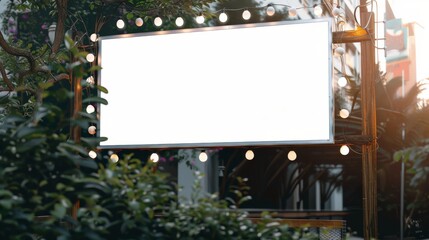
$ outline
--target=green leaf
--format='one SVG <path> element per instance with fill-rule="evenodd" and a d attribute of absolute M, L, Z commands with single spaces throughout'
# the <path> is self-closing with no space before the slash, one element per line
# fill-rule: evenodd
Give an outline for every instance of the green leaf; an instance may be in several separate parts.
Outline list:
<path fill-rule="evenodd" d="M 107 88 L 104 87 L 100 85 L 96 85 L 96 88 L 100 91 L 107 94 L 108 92 Z"/>
<path fill-rule="evenodd" d="M 108 101 L 106 99 L 99 97 L 90 97 L 85 99 L 81 102 L 86 103 L 100 103 L 106 105 L 108 104 Z"/>
<path fill-rule="evenodd" d="M 54 83 L 52 82 L 42 82 L 38 84 L 40 88 L 44 89 L 48 89 L 49 87 L 53 86 Z"/>
<path fill-rule="evenodd" d="M 107 141 L 108 138 L 106 137 L 95 137 L 87 138 L 83 137 L 82 136 L 81 141 L 88 144 L 92 146 L 95 146 L 99 144 L 100 142 Z"/>
<path fill-rule="evenodd" d="M 45 142 L 46 139 L 44 138 L 38 138 L 36 139 L 32 139 L 19 145 L 17 148 L 17 152 L 24 152 L 29 150 L 37 146 L 38 147 L 40 147 L 41 144 Z"/>
<path fill-rule="evenodd" d="M 53 211 L 51 211 L 51 215 L 59 219 L 63 218 L 65 216 L 66 212 L 67 209 L 61 204 L 57 203 L 56 205 L 55 203 L 55 207 Z"/>
<path fill-rule="evenodd" d="M 65 142 L 67 143 L 60 143 L 58 147 L 59 148 L 63 148 L 77 152 L 83 154 L 81 155 L 86 155 L 87 153 L 86 149 L 83 147 L 75 144 L 69 143 Z"/>
<path fill-rule="evenodd" d="M 395 162 L 401 161 L 403 154 L 403 152 L 402 151 L 399 151 L 395 152 L 393 157 Z"/>
<path fill-rule="evenodd" d="M 88 159 L 80 158 L 78 162 L 78 163 L 80 167 L 84 167 L 92 169 L 97 169 L 98 167 L 97 163 L 91 159 Z"/>
<path fill-rule="evenodd" d="M 134 18 L 134 14 L 130 12 L 131 13 L 127 13 L 126 18 L 129 20 Z"/>
<path fill-rule="evenodd" d="M 16 137 L 21 138 L 22 138 L 37 132 L 41 132 L 41 129 L 39 128 L 32 127 L 28 127 L 24 126 L 26 127 L 19 128 L 16 133 Z"/>
<path fill-rule="evenodd" d="M 102 69 L 102 67 L 97 65 L 93 65 L 95 66 L 91 66 L 88 71 L 90 72 L 97 71 Z"/>

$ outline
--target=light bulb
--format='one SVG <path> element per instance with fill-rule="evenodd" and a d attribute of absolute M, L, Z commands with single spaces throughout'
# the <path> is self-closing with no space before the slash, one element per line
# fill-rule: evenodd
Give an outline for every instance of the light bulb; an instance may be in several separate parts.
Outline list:
<path fill-rule="evenodd" d="M 152 153 L 150 156 L 150 160 L 155 163 L 159 161 L 159 155 L 156 153 Z"/>
<path fill-rule="evenodd" d="M 95 126 L 92 126 L 88 127 L 88 133 L 92 135 L 94 135 L 96 132 L 96 127 Z"/>
<path fill-rule="evenodd" d="M 322 16 L 323 12 L 323 10 L 321 6 L 319 5 L 315 5 L 313 10 L 315 15 L 318 17 Z"/>
<path fill-rule="evenodd" d="M 297 16 L 297 9 L 292 7 L 288 9 L 288 13 L 289 17 L 293 17 Z"/>
<path fill-rule="evenodd" d="M 338 6 L 339 7 L 335 7 L 332 12 L 333 16 L 335 16 L 335 17 L 340 15 L 342 13 L 342 9 Z"/>
<path fill-rule="evenodd" d="M 208 156 L 206 152 L 205 151 L 201 151 L 201 153 L 199 155 L 199 160 L 202 162 L 206 162 L 208 160 Z"/>
<path fill-rule="evenodd" d="M 92 105 L 88 105 L 86 108 L 86 112 L 90 114 L 94 112 L 95 112 L 95 107 Z"/>
<path fill-rule="evenodd" d="M 228 15 L 224 12 L 222 12 L 219 16 L 219 21 L 223 23 L 225 23 L 228 19 Z"/>
<path fill-rule="evenodd" d="M 95 159 L 97 157 L 97 153 L 95 151 L 91 150 L 90 152 L 89 150 L 88 156 L 93 159 Z"/>
<path fill-rule="evenodd" d="M 95 55 L 93 53 L 89 53 L 88 55 L 87 53 L 86 60 L 91 63 L 92 62 L 95 60 Z"/>
<path fill-rule="evenodd" d="M 199 24 L 203 24 L 205 20 L 204 16 L 202 14 L 196 17 L 196 22 Z"/>
<path fill-rule="evenodd" d="M 270 6 L 267 7 L 266 12 L 268 16 L 273 16 L 275 13 L 275 8 L 274 7 L 270 5 Z"/>
<path fill-rule="evenodd" d="M 249 10 L 244 10 L 242 14 L 242 18 L 245 20 L 249 20 L 251 18 L 251 14 Z"/>
<path fill-rule="evenodd" d="M 182 17 L 178 17 L 177 19 L 176 17 L 175 23 L 178 27 L 182 27 L 184 24 L 184 19 Z"/>
<path fill-rule="evenodd" d="M 98 40 L 98 34 L 94 33 L 93 32 L 90 36 L 90 40 L 93 42 L 99 41 Z"/>
<path fill-rule="evenodd" d="M 123 29 L 125 27 L 125 23 L 122 19 L 118 19 L 120 20 L 117 20 L 116 25 L 118 29 Z"/>
<path fill-rule="evenodd" d="M 297 155 L 295 151 L 291 150 L 293 151 L 289 151 L 287 156 L 288 158 L 288 160 L 293 161 L 295 161 L 297 159 Z"/>
<path fill-rule="evenodd" d="M 92 85 L 95 84 L 95 81 L 93 76 L 89 76 L 86 80 L 87 83 Z"/>
<path fill-rule="evenodd" d="M 144 23 L 143 19 L 139 17 L 139 19 L 138 17 L 135 21 L 135 23 L 137 27 L 141 27 Z"/>
<path fill-rule="evenodd" d="M 161 26 L 163 22 L 161 18 L 160 17 L 156 17 L 154 20 L 154 25 L 158 27 L 160 27 Z"/>
<path fill-rule="evenodd" d="M 251 150 L 247 150 L 245 154 L 245 158 L 248 160 L 253 160 L 255 155 L 254 156 L 254 152 Z"/>
<path fill-rule="evenodd" d="M 342 47 L 339 47 L 335 48 L 335 54 L 339 56 L 341 56 L 345 53 L 345 49 Z"/>
<path fill-rule="evenodd" d="M 347 79 L 343 76 L 339 78 L 338 81 L 338 85 L 341 87 L 345 87 L 347 84 Z"/>
<path fill-rule="evenodd" d="M 346 119 L 344 118 L 348 118 L 350 114 L 350 112 L 346 109 L 341 109 L 339 113 L 340 117 Z"/>
<path fill-rule="evenodd" d="M 350 151 L 349 147 L 346 145 L 342 145 L 340 148 L 340 153 L 345 156 L 346 155 L 348 155 Z"/>
<path fill-rule="evenodd" d="M 110 161 L 114 163 L 117 163 L 119 160 L 119 156 L 117 154 L 114 154 L 110 155 Z"/>

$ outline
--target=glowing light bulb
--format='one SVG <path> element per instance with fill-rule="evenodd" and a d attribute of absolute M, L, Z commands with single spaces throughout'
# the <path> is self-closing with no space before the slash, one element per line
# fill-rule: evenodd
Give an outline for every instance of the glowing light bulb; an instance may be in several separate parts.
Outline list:
<path fill-rule="evenodd" d="M 323 10 L 321 6 L 319 5 L 315 5 L 313 10 L 315 15 L 318 17 L 322 16 L 323 12 Z"/>
<path fill-rule="evenodd" d="M 117 154 L 114 154 L 110 155 L 110 161 L 114 163 L 117 163 L 119 160 L 119 156 Z"/>
<path fill-rule="evenodd" d="M 350 114 L 350 112 L 346 109 L 341 109 L 339 113 L 340 117 L 346 119 L 344 118 L 348 118 Z"/>
<path fill-rule="evenodd" d="M 274 7 L 270 5 L 271 6 L 268 6 L 266 10 L 266 14 L 269 16 L 273 16 L 275 13 L 275 8 Z"/>
<path fill-rule="evenodd" d="M 345 156 L 346 155 L 348 155 L 350 151 L 349 147 L 346 145 L 342 145 L 340 148 L 340 153 Z"/>
<path fill-rule="evenodd" d="M 293 151 L 289 151 L 287 156 L 288 158 L 288 160 L 293 161 L 295 161 L 297 159 L 297 155 L 295 151 L 291 150 Z"/>
<path fill-rule="evenodd" d="M 98 34 L 94 33 L 93 32 L 90 36 L 90 40 L 93 42 L 99 41 L 98 40 Z"/>
<path fill-rule="evenodd" d="M 154 25 L 158 27 L 160 27 L 161 26 L 163 22 L 161 18 L 160 17 L 156 17 L 154 20 Z"/>
<path fill-rule="evenodd" d="M 95 126 L 92 126 L 88 127 L 88 133 L 92 135 L 94 135 L 96 132 L 96 127 Z"/>
<path fill-rule="evenodd" d="M 205 20 L 204 16 L 203 15 L 203 14 L 200 15 L 196 17 L 196 22 L 199 24 L 203 24 Z"/>
<path fill-rule="evenodd" d="M 184 19 L 182 17 L 178 17 L 177 19 L 176 17 L 175 23 L 178 27 L 182 27 L 184 24 Z"/>
<path fill-rule="evenodd" d="M 125 23 L 122 19 L 118 19 L 120 20 L 117 20 L 116 25 L 118 29 L 123 29 L 125 27 Z"/>
<path fill-rule="evenodd" d="M 92 62 L 95 60 L 95 55 L 93 53 L 89 53 L 88 55 L 87 53 L 86 60 L 91 63 Z"/>
<path fill-rule="evenodd" d="M 208 160 L 208 156 L 206 152 L 205 151 L 201 151 L 201 153 L 199 155 L 199 160 L 202 162 L 206 162 Z"/>
<path fill-rule="evenodd" d="M 338 81 L 338 85 L 341 87 L 345 87 L 347 84 L 347 79 L 343 76 L 339 78 Z"/>
<path fill-rule="evenodd" d="M 150 156 L 150 161 L 154 162 L 155 163 L 159 161 L 159 155 L 156 153 L 152 153 Z"/>
<path fill-rule="evenodd" d="M 97 153 L 95 151 L 91 150 L 90 152 L 89 150 L 88 156 L 93 159 L 95 159 L 97 157 Z"/>
<path fill-rule="evenodd" d="M 228 19 L 228 15 L 224 12 L 222 12 L 219 16 L 219 21 L 223 23 L 225 23 Z"/>
<path fill-rule="evenodd" d="M 242 14 L 242 18 L 245 20 L 249 20 L 251 18 L 251 14 L 250 11 L 246 10 L 244 10 Z"/>
<path fill-rule="evenodd" d="M 139 19 L 138 17 L 135 21 L 135 23 L 137 27 L 141 27 L 144 23 L 143 19 L 139 17 Z"/>
<path fill-rule="evenodd" d="M 288 9 L 288 13 L 289 17 L 296 17 L 297 15 L 297 9 L 292 7 Z"/>
<path fill-rule="evenodd" d="M 251 150 L 247 150 L 245 154 L 245 158 L 248 160 L 253 160 L 255 156 L 253 151 Z"/>
<path fill-rule="evenodd" d="M 88 105 L 86 108 L 86 112 L 90 114 L 94 112 L 95 112 L 95 107 L 92 105 Z"/>

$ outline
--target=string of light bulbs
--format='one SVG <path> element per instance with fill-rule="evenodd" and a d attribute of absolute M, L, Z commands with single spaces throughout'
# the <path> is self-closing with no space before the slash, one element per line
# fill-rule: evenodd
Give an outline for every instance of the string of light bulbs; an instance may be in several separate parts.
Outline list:
<path fill-rule="evenodd" d="M 321 6 L 316 4 L 310 7 L 297 7 L 297 8 L 284 4 L 274 4 L 273 3 L 263 6 L 253 7 L 231 8 L 224 8 L 219 10 L 213 11 L 200 11 L 198 15 L 194 18 L 197 24 L 204 24 L 206 19 L 204 15 L 216 15 L 218 19 L 221 23 L 226 23 L 228 20 L 228 13 L 233 12 L 241 11 L 243 20 L 247 21 L 251 19 L 252 15 L 250 9 L 259 10 L 265 9 L 266 16 L 273 17 L 276 13 L 276 6 L 279 6 L 287 8 L 289 17 L 294 19 L 297 15 L 299 9 L 313 9 L 313 12 L 316 17 L 322 16 L 323 10 Z M 161 27 L 165 21 L 160 16 L 156 16 L 153 20 L 153 24 L 157 27 Z M 176 27 L 183 27 L 185 22 L 185 21 L 180 15 L 174 20 Z M 116 27 L 119 29 L 125 29 L 126 25 L 125 21 L 121 18 L 116 21 Z M 137 17 L 134 22 L 137 27 L 141 27 L 144 25 L 144 21 L 142 17 Z"/>
<path fill-rule="evenodd" d="M 296 18 L 299 9 L 313 9 L 314 16 L 319 17 L 323 15 L 323 10 L 321 6 L 317 4 L 309 7 L 301 7 L 295 8 L 285 4 L 277 4 L 271 3 L 265 6 L 253 7 L 231 8 L 225 8 L 211 12 L 209 11 L 200 11 L 198 15 L 194 17 L 195 22 L 199 24 L 204 24 L 206 21 L 205 15 L 212 15 L 217 16 L 218 21 L 226 24 L 229 18 L 228 13 L 241 11 L 242 20 L 246 21 L 250 20 L 252 16 L 250 10 L 261 10 L 265 9 L 265 14 L 270 17 L 275 15 L 277 6 L 285 7 L 287 9 L 289 18 Z M 338 5 L 333 8 L 331 13 L 335 20 L 336 24 L 336 30 L 343 31 L 343 27 L 345 24 L 345 14 L 343 9 Z M 338 79 L 337 85 L 341 88 L 347 87 L 348 82 L 343 69 L 342 74 Z M 344 59 L 345 49 L 338 45 L 334 50 L 336 54 L 340 56 L 342 66 L 345 66 Z M 156 27 L 160 27 L 165 23 L 163 18 L 157 16 L 153 19 L 153 23 Z M 350 111 L 345 108 L 341 108 L 338 114 L 340 117 L 345 119 L 349 117 Z M 340 152 L 343 156 L 349 154 L 350 150 L 349 145 L 345 144 L 340 146 Z M 175 25 L 180 28 L 184 26 L 185 22 L 184 18 L 178 16 L 174 21 Z M 202 162 L 206 162 L 209 158 L 206 151 L 202 150 L 199 155 L 199 160 Z M 119 29 L 123 29 L 127 26 L 123 19 L 118 19 L 115 26 Z M 250 161 L 254 159 L 255 155 L 253 151 L 249 149 L 245 154 L 245 158 Z M 288 152 L 288 159 L 291 161 L 297 160 L 297 154 L 294 150 Z M 142 17 L 137 17 L 134 22 L 137 27 L 142 27 L 145 23 Z M 159 161 L 159 156 L 157 153 L 153 153 L 149 158 L 149 160 L 155 163 Z M 98 41 L 99 35 L 96 33 L 92 33 L 89 38 L 94 43 Z M 113 162 L 117 162 L 119 158 L 117 154 L 111 153 L 109 159 Z M 88 62 L 92 63 L 95 59 L 94 54 L 89 53 L 86 58 Z M 89 126 L 88 131 L 92 136 L 96 131 L 96 126 Z M 93 76 L 89 76 L 85 81 L 90 84 L 95 84 Z M 363 6 L 357 6 L 354 11 L 355 23 L 361 26 L 357 20 L 356 15 L 357 8 L 362 7 Z M 92 112 L 92 108 L 89 104 L 86 109 L 88 113 Z M 91 158 L 95 152 L 91 150 L 89 154 Z M 365 6 L 373 2 L 375 0 L 371 0 Z"/>

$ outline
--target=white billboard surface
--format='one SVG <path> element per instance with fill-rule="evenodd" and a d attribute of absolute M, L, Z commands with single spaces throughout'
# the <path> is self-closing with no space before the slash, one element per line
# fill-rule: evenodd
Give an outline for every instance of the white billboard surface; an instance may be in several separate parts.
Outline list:
<path fill-rule="evenodd" d="M 319 143 L 333 143 L 333 93 L 331 83 L 332 68 L 331 53 L 331 34 L 330 21 L 324 21 L 271 23 L 156 32 L 148 34 L 135 34 L 101 38 L 99 62 L 102 68 L 99 74 L 99 83 L 108 89 L 110 93 L 100 95 L 108 100 L 109 104 L 100 106 L 99 136 L 108 137 L 108 141 L 102 142 L 101 147 L 143 147 L 154 148 L 159 147 L 246 146 Z"/>

